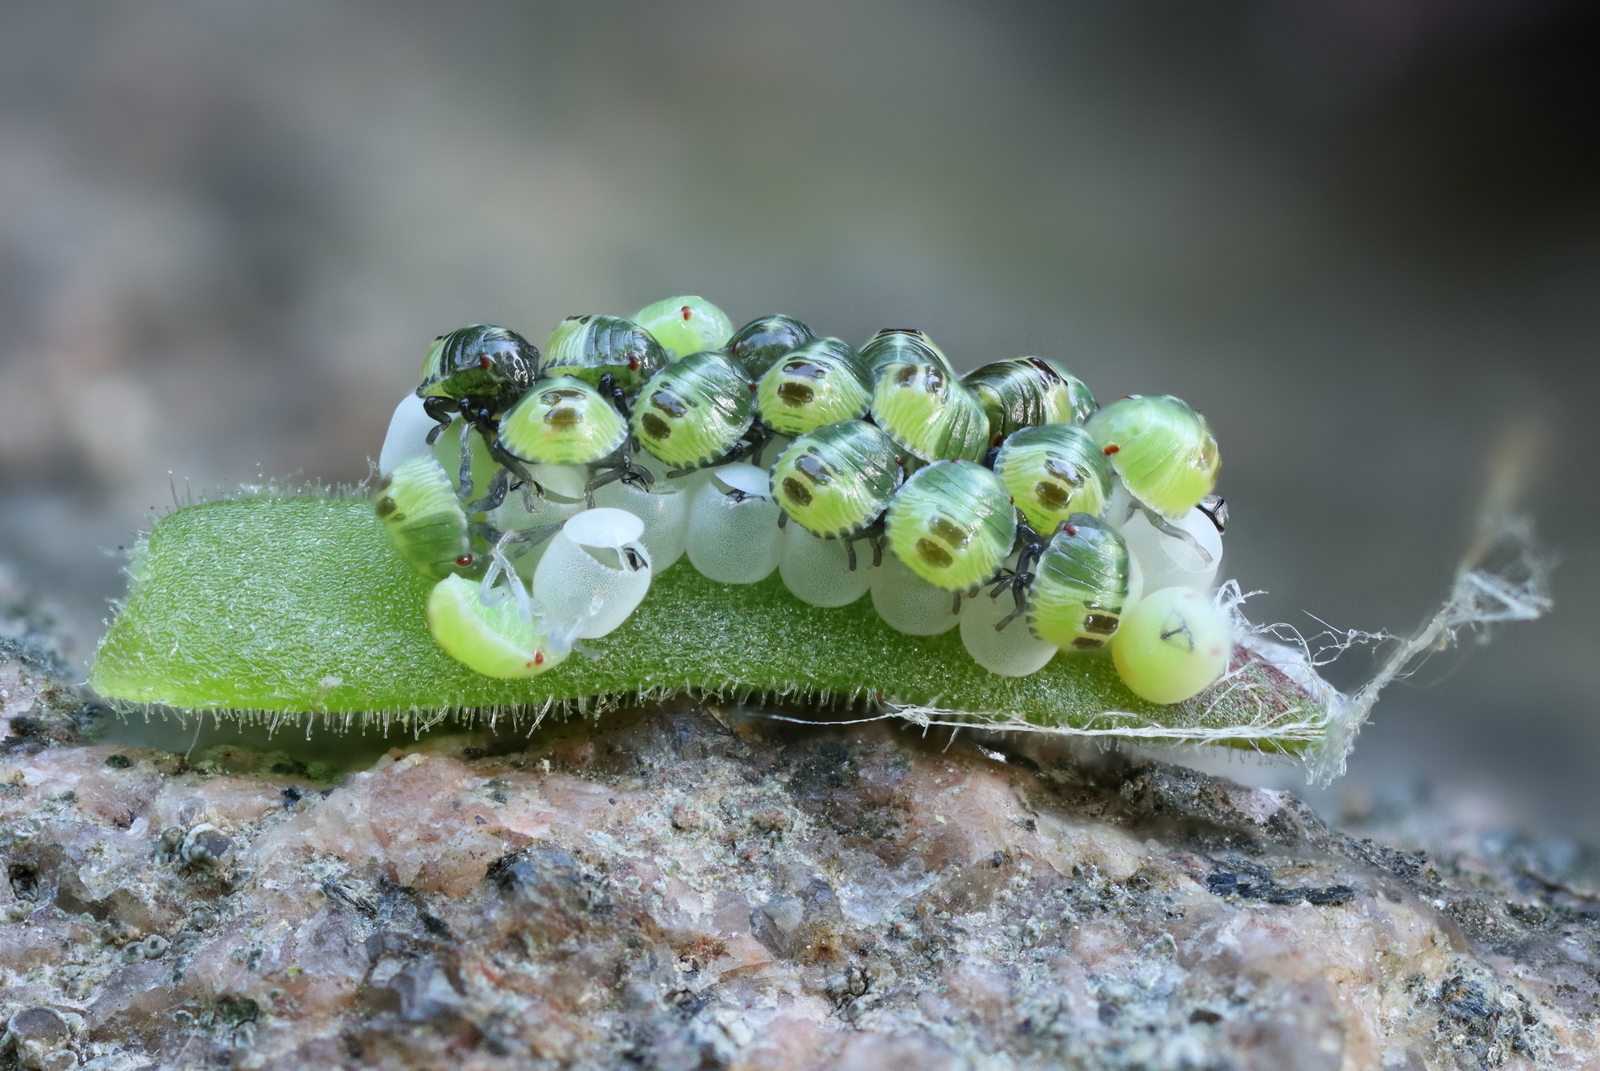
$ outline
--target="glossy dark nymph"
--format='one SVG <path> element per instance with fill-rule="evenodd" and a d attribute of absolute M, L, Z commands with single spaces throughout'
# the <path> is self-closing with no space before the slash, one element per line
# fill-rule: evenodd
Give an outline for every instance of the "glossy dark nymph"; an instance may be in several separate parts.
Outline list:
<path fill-rule="evenodd" d="M 772 315 L 758 318 L 746 324 L 733 333 L 724 347 L 724 351 L 744 366 L 752 379 L 758 379 L 778 360 L 796 348 L 811 341 L 815 336 L 805 324 L 791 317 L 780 315 Z"/>
<path fill-rule="evenodd" d="M 430 445 L 459 412 L 468 424 L 489 435 L 495 430 L 495 416 L 516 402 L 530 388 L 538 372 L 539 350 L 516 332 L 498 326 L 477 324 L 462 328 L 436 339 L 425 360 L 416 394 L 424 400 L 424 410 L 439 424 L 427 435 Z"/>

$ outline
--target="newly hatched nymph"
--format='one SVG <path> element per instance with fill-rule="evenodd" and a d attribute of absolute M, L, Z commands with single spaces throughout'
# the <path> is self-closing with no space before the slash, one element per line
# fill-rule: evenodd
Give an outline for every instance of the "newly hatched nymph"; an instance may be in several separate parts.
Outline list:
<path fill-rule="evenodd" d="M 731 454 L 754 422 L 753 387 L 743 367 L 719 352 L 702 352 L 677 360 L 653 376 L 639 391 L 630 420 L 635 437 L 657 458 L 684 471 L 698 468 Z"/>
<path fill-rule="evenodd" d="M 474 567 L 476 559 L 471 551 L 469 522 L 454 488 L 443 467 L 431 456 L 418 456 L 402 462 L 380 480 L 375 489 L 375 511 L 397 552 L 422 575 L 438 580 Z"/>
<path fill-rule="evenodd" d="M 816 536 L 846 539 L 863 531 L 883 514 L 901 481 L 902 471 L 892 442 L 882 431 L 865 421 L 849 420 L 826 425 L 798 437 L 779 455 L 770 472 L 771 496 L 798 525 Z"/>
<path fill-rule="evenodd" d="M 871 404 L 872 417 L 904 451 L 923 461 L 962 459 L 980 461 L 990 447 L 988 421 L 977 398 L 946 367 L 931 361 L 889 363 L 878 370 Z"/>
<path fill-rule="evenodd" d="M 649 332 L 632 321 L 605 315 L 570 316 L 556 327 L 548 342 L 541 373 L 548 376 L 571 375 L 596 388 L 623 412 L 627 411 L 626 400 L 642 383 L 668 363 L 667 353 Z"/>
<path fill-rule="evenodd" d="M 424 410 L 438 424 L 427 434 L 426 443 L 432 444 L 458 412 L 467 424 L 488 434 L 494 431 L 494 416 L 515 402 L 532 384 L 538 372 L 540 355 L 536 347 L 514 331 L 497 326 L 480 324 L 464 327 L 436 338 L 424 359 L 416 395 L 423 399 Z"/>
<path fill-rule="evenodd" d="M 632 320 L 651 334 L 667 353 L 671 360 L 697 352 L 722 348 L 732 334 L 732 325 L 726 314 L 718 307 L 701 297 L 687 295 L 664 299 L 648 305 L 633 316 Z"/>
<path fill-rule="evenodd" d="M 1103 517 L 1111 491 L 1111 475 L 1104 456 L 1089 434 L 1076 425 L 1055 423 L 1021 429 L 1011 434 L 996 451 L 993 467 L 1029 524 L 1038 532 L 1050 533 L 1076 512 Z"/>
<path fill-rule="evenodd" d="M 758 379 L 756 403 L 759 415 L 766 425 L 782 435 L 797 436 L 834 422 L 866 417 L 872 398 L 872 380 L 857 350 L 837 338 L 822 338 L 805 343 L 778 360 Z"/>
<path fill-rule="evenodd" d="M 1008 493 L 994 473 L 980 465 L 965 461 L 943 461 L 928 465 L 911 475 L 896 493 L 885 516 L 889 548 L 912 572 L 941 590 L 963 592 L 991 579 L 1012 549 L 1016 531 L 1015 512 Z"/>
<path fill-rule="evenodd" d="M 779 359 L 815 337 L 812 331 L 801 321 L 782 315 L 771 315 L 758 318 L 744 325 L 734 332 L 723 348 L 726 353 L 745 368 L 751 380 L 757 380 Z"/>
<path fill-rule="evenodd" d="M 988 418 L 992 436 L 1003 438 L 1021 428 L 1051 424 L 1081 424 L 1096 409 L 1096 401 L 1086 385 L 1055 362 L 1040 357 L 1025 357 L 987 364 L 963 377 L 962 383 L 976 394 Z"/>
<path fill-rule="evenodd" d="M 1213 490 L 1219 465 L 1218 447 L 1203 417 L 1179 398 L 1165 395 L 1137 395 L 1123 398 L 1094 414 L 1085 426 L 1133 497 L 1168 522 L 1183 517 Z"/>

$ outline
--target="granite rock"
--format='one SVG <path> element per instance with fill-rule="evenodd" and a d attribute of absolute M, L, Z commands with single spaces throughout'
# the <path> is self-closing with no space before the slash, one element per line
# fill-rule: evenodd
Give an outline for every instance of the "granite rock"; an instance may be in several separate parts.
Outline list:
<path fill-rule="evenodd" d="M 12 659 L 3 702 L 11 733 L 0 745 L 0 1016 L 7 1024 L 0 1060 L 21 1068 L 374 1067 L 917 1068 L 1369 1069 L 1600 1068 L 1600 907 L 1585 851 L 1461 829 L 1415 851 L 1333 829 L 1291 794 L 1247 788 L 1175 765 L 1014 740 L 931 739 L 898 725 L 802 727 L 687 702 L 546 727 L 528 737 L 470 733 L 421 741 L 327 785 L 307 781 L 303 765 L 238 745 L 186 759 L 160 750 L 87 742 L 72 691 Z"/>

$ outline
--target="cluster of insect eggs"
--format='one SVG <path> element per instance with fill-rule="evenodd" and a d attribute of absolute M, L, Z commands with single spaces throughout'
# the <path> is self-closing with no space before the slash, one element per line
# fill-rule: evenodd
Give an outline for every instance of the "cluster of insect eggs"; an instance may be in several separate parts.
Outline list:
<path fill-rule="evenodd" d="M 778 571 L 790 593 L 813 606 L 844 606 L 868 594 L 884 623 L 903 633 L 933 636 L 957 627 L 973 660 L 995 673 L 1024 677 L 1061 652 L 1109 651 L 1129 688 L 1154 702 L 1176 702 L 1196 694 L 1223 673 L 1232 644 L 1230 627 L 1209 596 L 1221 554 L 1222 511 L 1212 492 L 1219 460 L 1204 418 L 1171 396 L 1133 396 L 1100 409 L 1087 387 L 1054 361 L 1031 357 L 992 363 L 960 377 L 934 342 L 915 330 L 882 330 L 858 350 L 786 316 L 764 316 L 736 330 L 720 309 L 694 296 L 647 306 L 633 317 L 572 316 L 555 329 L 543 354 L 514 331 L 477 324 L 438 338 L 425 357 L 420 386 L 397 406 L 380 458 L 376 508 L 400 554 L 437 583 L 429 602 L 430 629 L 444 650 L 482 674 L 526 677 L 558 665 L 579 639 L 603 636 L 626 620 L 648 591 L 650 579 L 685 555 L 697 571 L 724 584 L 752 584 Z"/>

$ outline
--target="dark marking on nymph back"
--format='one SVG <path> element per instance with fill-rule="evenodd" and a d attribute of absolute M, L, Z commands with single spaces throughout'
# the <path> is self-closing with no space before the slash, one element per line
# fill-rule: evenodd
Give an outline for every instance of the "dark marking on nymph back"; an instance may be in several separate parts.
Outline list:
<path fill-rule="evenodd" d="M 833 477 L 832 470 L 816 456 L 810 454 L 806 454 L 797 459 L 795 468 L 809 479 L 813 485 L 823 485 L 831 482 Z"/>
<path fill-rule="evenodd" d="M 938 515 L 929 525 L 930 534 L 935 535 L 948 545 L 955 548 L 965 548 L 969 543 L 973 534 L 971 530 L 963 527 L 943 515 Z"/>
<path fill-rule="evenodd" d="M 676 419 L 681 419 L 687 414 L 689 405 L 684 399 L 666 389 L 659 389 L 651 393 L 649 400 L 650 406 Z"/>
<path fill-rule="evenodd" d="M 919 556 L 928 564 L 936 568 L 947 568 L 953 564 L 953 558 L 942 546 L 930 539 L 924 537 L 918 539 L 915 544 L 915 548 Z"/>
<path fill-rule="evenodd" d="M 1050 509 L 1057 510 L 1064 508 L 1070 501 L 1071 493 L 1059 484 L 1052 481 L 1042 480 L 1036 484 L 1034 491 L 1041 504 Z"/>
<path fill-rule="evenodd" d="M 815 397 L 815 390 L 807 384 L 791 382 L 784 382 L 777 389 L 776 394 L 782 403 L 795 408 L 801 408 L 811 403 Z"/>
<path fill-rule="evenodd" d="M 1082 624 L 1084 631 L 1097 634 L 1109 636 L 1115 632 L 1119 624 L 1119 616 L 1112 614 L 1089 613 L 1085 615 Z"/>
<path fill-rule="evenodd" d="M 803 359 L 795 359 L 786 363 L 783 367 L 784 372 L 819 380 L 826 378 L 828 374 L 827 368 L 814 362 Z"/>
<path fill-rule="evenodd" d="M 791 476 L 786 476 L 781 482 L 781 486 L 786 496 L 798 505 L 803 507 L 811 504 L 813 495 L 802 483 Z"/>

